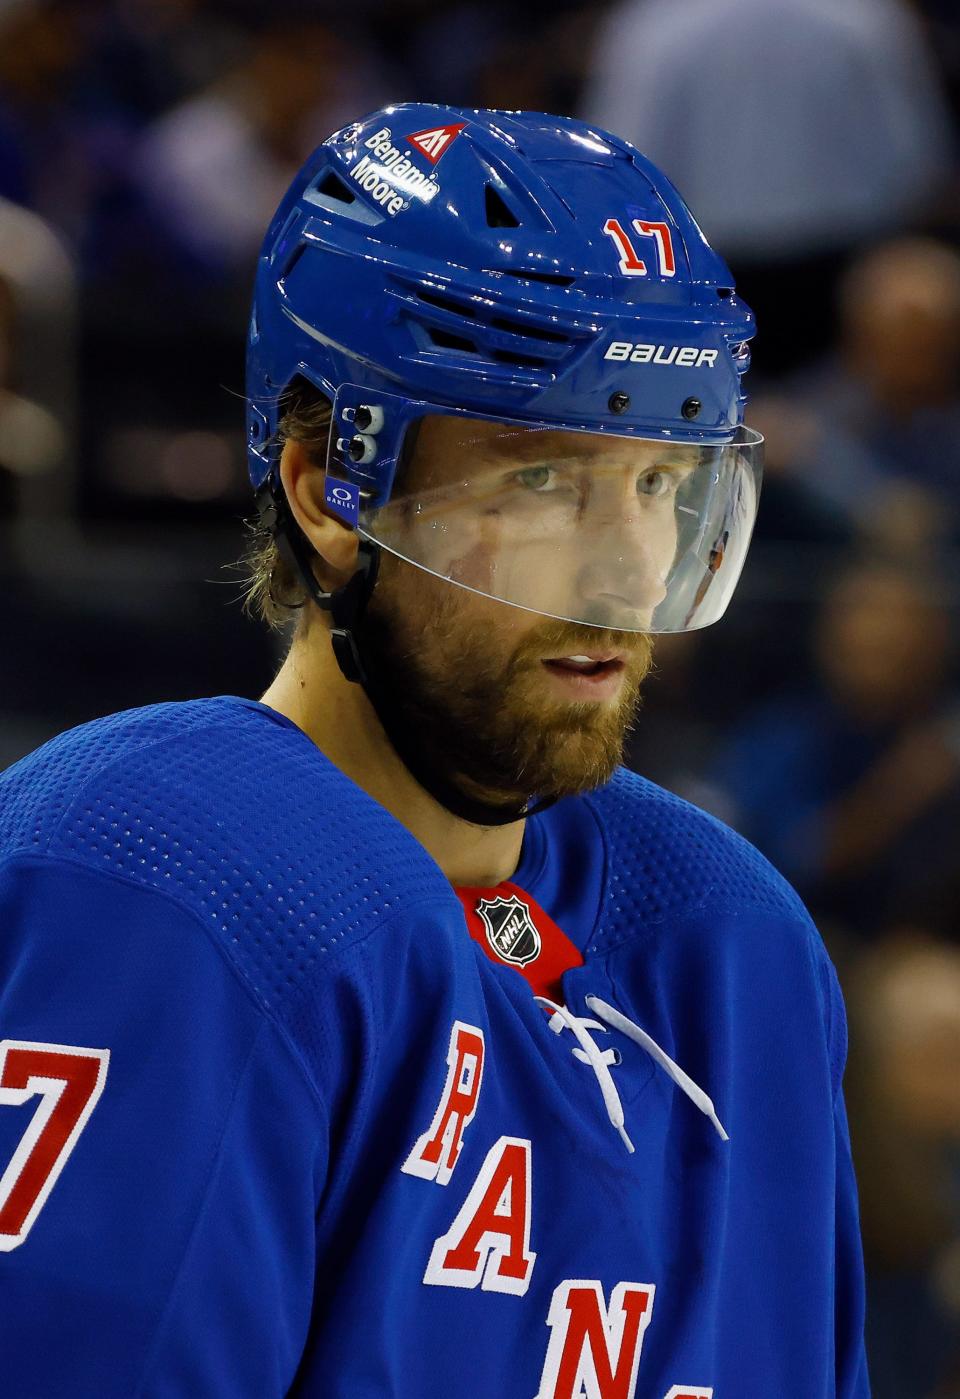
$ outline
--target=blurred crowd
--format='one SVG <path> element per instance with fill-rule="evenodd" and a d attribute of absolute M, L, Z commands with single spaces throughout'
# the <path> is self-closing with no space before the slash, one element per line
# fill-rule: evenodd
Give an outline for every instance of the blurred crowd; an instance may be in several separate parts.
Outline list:
<path fill-rule="evenodd" d="M 953 0 L 550 0 L 511 6 L 500 0 L 353 0 L 348 12 L 317 0 L 0 0 L 0 573 L 8 603 L 1 611 L 0 766 L 66 726 L 127 705 L 219 692 L 260 693 L 276 660 L 275 643 L 240 614 L 241 580 L 226 566 L 244 551 L 243 344 L 254 257 L 276 201 L 309 149 L 341 124 L 392 99 L 573 112 L 632 139 L 677 182 L 758 315 L 748 419 L 767 436 L 767 473 L 755 543 L 731 615 L 714 631 L 664 639 L 628 757 L 634 767 L 722 816 L 767 853 L 807 899 L 842 975 L 852 1029 L 847 1091 L 860 1182 L 870 1305 L 868 1334 L 875 1399 L 957 1399 L 960 1394 L 960 261 L 960 18 Z"/>

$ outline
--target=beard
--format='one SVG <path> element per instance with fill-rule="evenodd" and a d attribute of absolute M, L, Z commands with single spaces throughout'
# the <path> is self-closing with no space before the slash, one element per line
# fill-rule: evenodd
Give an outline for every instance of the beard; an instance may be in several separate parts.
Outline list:
<path fill-rule="evenodd" d="M 385 554 L 363 625 L 363 648 L 375 671 L 380 695 L 388 697 L 391 723 L 430 771 L 441 772 L 464 796 L 507 809 L 533 798 L 554 800 L 604 785 L 621 762 L 625 743 L 639 707 L 641 683 L 653 664 L 650 635 L 546 619 L 509 646 L 509 632 L 499 633 L 492 608 L 514 610 L 506 604 L 489 601 Z M 623 652 L 625 665 L 619 696 L 610 702 L 564 701 L 553 696 L 540 660 L 580 652 L 587 646 Z"/>

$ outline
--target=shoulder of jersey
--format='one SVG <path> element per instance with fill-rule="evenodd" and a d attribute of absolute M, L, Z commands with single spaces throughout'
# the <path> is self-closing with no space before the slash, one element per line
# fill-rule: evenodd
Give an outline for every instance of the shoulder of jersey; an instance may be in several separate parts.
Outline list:
<path fill-rule="evenodd" d="M 460 908 L 440 870 L 399 823 L 339 771 L 298 728 L 260 706 L 229 697 L 159 705 L 113 714 L 62 734 L 0 774 L 0 860 L 16 854 L 48 855 L 108 872 L 176 898 L 233 945 L 240 929 L 252 963 L 248 974 L 263 981 L 257 947 L 296 947 L 298 961 L 347 946 L 396 913 L 427 900 Z"/>
<path fill-rule="evenodd" d="M 713 914 L 722 910 L 773 914 L 812 929 L 808 912 L 792 887 L 754 846 L 716 818 L 687 801 L 632 772 L 620 768 L 609 784 L 586 797 L 602 830 L 607 856 L 607 912 L 602 939 L 604 945 L 628 939 L 632 931 L 680 918 L 701 909 Z"/>

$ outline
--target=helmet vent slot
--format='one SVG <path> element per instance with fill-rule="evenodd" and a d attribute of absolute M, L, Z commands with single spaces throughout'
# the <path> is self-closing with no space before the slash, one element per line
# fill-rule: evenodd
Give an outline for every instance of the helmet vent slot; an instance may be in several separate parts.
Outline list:
<path fill-rule="evenodd" d="M 474 342 L 445 330 L 435 327 L 427 326 L 426 330 L 432 344 L 438 348 L 477 353 L 477 347 Z"/>
<path fill-rule="evenodd" d="M 315 187 L 318 193 L 345 205 L 354 203 L 356 198 L 353 192 L 333 169 L 328 169 L 317 183 Z"/>
<path fill-rule="evenodd" d="M 439 309 L 461 316 L 475 317 L 476 313 L 474 308 L 468 305 L 464 305 L 455 300 L 422 290 L 418 290 L 417 295 L 420 300 Z"/>
<path fill-rule="evenodd" d="M 556 332 L 542 329 L 533 325 L 518 322 L 503 318 L 494 318 L 491 323 L 494 327 L 511 333 L 552 343 L 565 344 L 569 343 L 569 337 Z"/>
<path fill-rule="evenodd" d="M 504 269 L 503 274 L 522 279 L 562 287 L 568 287 L 574 284 L 577 279 L 573 276 L 520 269 Z"/>
<path fill-rule="evenodd" d="M 573 337 L 556 329 L 551 323 L 543 324 L 544 317 L 498 314 L 494 305 L 487 297 L 459 298 L 437 290 L 416 286 L 409 288 L 408 305 L 415 299 L 416 308 L 412 317 L 430 349 L 448 350 L 479 356 L 488 363 L 498 363 L 541 370 L 564 358 L 570 348 Z"/>
<path fill-rule="evenodd" d="M 734 289 L 730 287 L 719 287 L 716 289 L 718 298 L 723 299 L 727 299 L 733 296 L 734 292 Z"/>
<path fill-rule="evenodd" d="M 494 228 L 516 228 L 520 226 L 520 221 L 507 205 L 502 197 L 493 185 L 487 184 L 485 188 L 485 204 L 486 220 L 489 227 Z"/>

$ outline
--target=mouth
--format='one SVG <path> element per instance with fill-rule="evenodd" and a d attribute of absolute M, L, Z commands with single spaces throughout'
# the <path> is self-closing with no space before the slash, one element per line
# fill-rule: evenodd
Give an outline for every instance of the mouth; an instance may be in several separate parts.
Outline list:
<path fill-rule="evenodd" d="M 609 652 L 605 653 L 580 653 L 568 656 L 546 659 L 541 662 L 545 670 L 563 686 L 566 693 L 572 697 L 601 699 L 612 696 L 619 689 L 626 666 L 623 653 Z"/>

